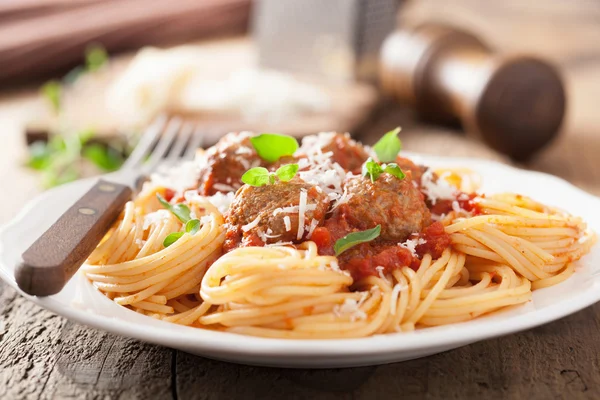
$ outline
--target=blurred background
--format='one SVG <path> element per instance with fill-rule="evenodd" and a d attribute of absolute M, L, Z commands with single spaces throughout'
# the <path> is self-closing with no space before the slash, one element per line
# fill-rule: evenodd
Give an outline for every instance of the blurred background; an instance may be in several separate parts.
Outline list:
<path fill-rule="evenodd" d="M 0 0 L 0 184 L 4 191 L 0 223 L 7 221 L 25 202 L 40 191 L 72 180 L 119 169 L 142 131 L 160 113 L 180 115 L 203 131 L 208 145 L 229 131 L 246 130 L 280 132 L 297 136 L 323 131 L 347 131 L 367 143 L 374 143 L 382 133 L 401 125 L 404 150 L 423 153 L 486 158 L 557 175 L 600 196 L 600 114 L 595 108 L 600 89 L 600 3 L 592 0 L 508 0 L 501 2 L 478 0 L 217 0 L 167 2 L 158 0 Z"/>

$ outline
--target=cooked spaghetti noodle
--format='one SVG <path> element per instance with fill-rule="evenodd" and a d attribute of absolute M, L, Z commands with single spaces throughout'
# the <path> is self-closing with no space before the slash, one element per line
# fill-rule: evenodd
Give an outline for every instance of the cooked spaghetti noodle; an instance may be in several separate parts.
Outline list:
<path fill-rule="evenodd" d="M 234 224 L 231 214 L 234 206 L 215 207 L 226 195 L 190 192 L 172 196 L 170 204 L 184 204 L 199 224 L 197 231 L 189 231 L 186 223 L 159 203 L 155 194 L 166 196 L 172 190 L 149 183 L 137 198 L 127 204 L 120 219 L 88 260 L 82 270 L 99 290 L 118 304 L 147 315 L 178 324 L 266 337 L 307 339 L 364 337 L 375 334 L 410 331 L 416 328 L 462 322 L 506 307 L 525 303 L 531 299 L 532 291 L 560 283 L 574 273 L 574 262 L 588 252 L 595 241 L 595 236 L 582 220 L 519 195 L 503 194 L 488 196 L 470 195 L 469 200 L 478 212 L 463 209 L 456 198 L 438 218 L 451 242 L 435 258 L 433 249 L 422 254 L 414 251 L 427 241 L 420 236 L 395 245 L 413 256 L 412 262 L 376 267 L 372 272 L 357 274 L 346 259 L 327 254 L 317 237 L 317 225 L 307 220 L 315 217 L 319 205 L 312 206 L 310 192 L 301 188 L 299 204 L 275 209 L 271 214 L 281 219 L 281 232 L 290 231 L 292 224 L 307 219 L 306 237 L 293 243 L 275 240 L 279 237 L 270 227 L 266 232 L 257 231 L 263 242 L 259 245 L 249 242 L 227 248 L 228 234 Z M 473 172 L 465 170 L 437 171 L 438 180 L 446 180 L 464 191 L 475 192 L 480 182 Z M 334 192 L 335 185 L 329 181 L 318 184 L 333 200 L 327 215 L 350 197 L 342 185 Z M 236 230 L 245 234 L 254 230 L 267 218 L 260 214 Z M 434 214 L 436 200 L 431 193 L 442 191 L 431 187 L 422 189 Z M 174 243 L 165 246 L 168 235 L 181 232 Z M 370 251 L 377 257 L 386 252 L 374 246 Z M 292 222 L 290 215 L 303 213 L 303 217 Z M 234 198 L 241 197 L 241 188 Z"/>

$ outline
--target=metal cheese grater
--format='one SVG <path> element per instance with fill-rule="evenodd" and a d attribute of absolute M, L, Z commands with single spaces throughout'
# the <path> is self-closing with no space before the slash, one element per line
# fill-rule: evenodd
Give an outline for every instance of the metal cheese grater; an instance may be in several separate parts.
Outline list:
<path fill-rule="evenodd" d="M 343 81 L 358 79 L 372 80 L 376 77 L 378 65 L 378 54 L 384 38 L 394 29 L 397 11 L 402 0 L 259 0 L 255 6 L 253 16 L 253 26 L 254 36 L 258 46 L 260 65 L 264 67 L 317 76 Z"/>

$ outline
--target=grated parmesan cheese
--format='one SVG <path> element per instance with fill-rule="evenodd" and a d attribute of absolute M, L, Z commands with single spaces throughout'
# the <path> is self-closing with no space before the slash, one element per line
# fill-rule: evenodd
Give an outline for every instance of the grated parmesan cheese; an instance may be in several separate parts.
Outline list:
<path fill-rule="evenodd" d="M 305 214 L 306 213 L 307 197 L 308 197 L 306 189 L 301 189 L 300 194 L 298 216 L 299 214 L 298 229 L 297 236 L 297 240 L 301 240 L 303 236 L 304 232 Z"/>
<path fill-rule="evenodd" d="M 289 232 L 291 229 L 291 220 L 289 216 L 284 216 L 283 220 L 284 222 L 286 231 Z"/>
<path fill-rule="evenodd" d="M 374 269 L 376 269 L 380 278 L 385 281 L 388 281 L 386 276 L 385 276 L 383 272 L 384 268 L 383 266 L 378 266 Z"/>
<path fill-rule="evenodd" d="M 443 179 L 439 178 L 434 181 L 435 177 L 432 170 L 428 169 L 422 176 L 421 183 L 422 191 L 428 198 L 434 206 L 438 200 L 455 200 L 457 190 L 453 187 L 447 182 Z"/>
<path fill-rule="evenodd" d="M 416 248 L 419 244 L 420 245 L 427 243 L 426 239 L 420 238 L 416 238 L 414 239 L 409 239 L 407 240 L 403 243 L 399 243 L 398 245 L 403 248 L 407 249 L 411 252 L 413 256 L 417 257 Z"/>
<path fill-rule="evenodd" d="M 220 191 L 227 192 L 233 192 L 237 190 L 236 188 L 230 185 L 225 184 L 221 183 L 216 183 L 212 186 L 216 189 Z"/>
<path fill-rule="evenodd" d="M 360 309 L 359 301 L 350 298 L 345 300 L 341 305 L 335 305 L 333 308 L 333 313 L 338 317 L 346 315 L 350 315 L 351 321 L 355 321 L 357 319 L 366 319 L 367 317 L 366 313 Z"/>
<path fill-rule="evenodd" d="M 310 239 L 313 233 L 317 226 L 318 226 L 319 222 L 317 219 L 312 219 L 311 222 L 307 236 L 308 239 Z"/>
<path fill-rule="evenodd" d="M 281 213 L 295 213 L 299 212 L 300 208 L 299 206 L 289 206 L 287 207 L 283 207 L 277 208 L 273 210 L 273 216 L 276 216 Z M 316 204 L 307 204 L 306 207 L 306 211 L 312 211 L 316 210 L 317 206 Z"/>
<path fill-rule="evenodd" d="M 150 225 L 154 225 L 159 223 L 170 218 L 170 212 L 165 209 L 162 209 L 149 213 L 144 216 L 143 230 L 147 230 L 150 226 Z"/>
<path fill-rule="evenodd" d="M 390 314 L 395 316 L 396 312 L 398 299 L 400 292 L 404 291 L 408 289 L 408 286 L 403 284 L 397 283 L 393 288 L 391 296 Z"/>
<path fill-rule="evenodd" d="M 214 205 L 218 209 L 221 214 L 223 214 L 228 211 L 229 208 L 234 199 L 235 196 L 233 192 L 222 193 L 218 192 L 213 195 L 214 196 L 207 197 L 210 203 Z"/>
<path fill-rule="evenodd" d="M 254 220 L 247 224 L 241 227 L 242 231 L 247 232 L 256 227 L 259 223 L 261 218 L 259 214 Z"/>

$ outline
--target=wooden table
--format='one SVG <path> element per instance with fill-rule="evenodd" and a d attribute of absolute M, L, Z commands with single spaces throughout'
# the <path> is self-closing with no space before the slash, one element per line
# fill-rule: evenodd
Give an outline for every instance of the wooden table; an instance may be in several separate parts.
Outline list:
<path fill-rule="evenodd" d="M 591 399 L 600 398 L 600 303 L 569 317 L 526 332 L 482 342 L 422 359 L 382 366 L 337 370 L 292 370 L 252 367 L 219 362 L 87 328 L 50 313 L 27 301 L 0 281 L 0 399 L 43 398 L 171 398 L 192 399 L 335 398 L 362 399 L 379 398 L 436 399 L 469 398 Z M 600 196 L 600 114 L 597 110 L 597 96 L 600 92 L 600 52 L 596 46 L 600 30 L 593 30 L 598 13 L 580 13 L 588 18 L 562 32 L 547 21 L 537 27 L 545 45 L 536 47 L 538 51 L 547 54 L 563 67 L 570 95 L 570 108 L 563 136 L 523 167 L 556 174 L 595 194 Z M 0 187 L 3 191 L 0 223 L 6 222 L 38 190 L 35 176 L 19 168 L 25 151 L 19 132 L 19 125 L 35 105 L 31 94 L 13 93 L 0 98 Z M 369 142 L 389 128 L 402 125 L 404 146 L 408 150 L 439 154 L 482 157 L 507 162 L 503 157 L 453 131 L 417 123 L 410 114 L 395 107 L 388 107 L 382 111 L 368 127 L 364 140 Z M 508 49 L 533 49 L 536 38 L 525 34 L 521 40 L 512 42 L 501 35 L 498 46 Z M 444 16 L 458 19 L 484 12 L 475 0 L 462 0 L 466 8 Z M 436 15 L 435 7 L 427 8 L 431 2 L 424 2 L 410 10 L 415 19 L 421 14 Z M 492 10 L 490 18 L 500 26 L 510 7 L 499 12 Z M 522 15 L 518 13 L 517 27 L 505 28 L 519 31 Z M 555 16 L 563 12 L 557 2 L 552 2 L 558 10 Z M 587 38 L 587 47 L 582 44 L 582 38 Z M 557 40 L 548 40 L 552 33 Z"/>

